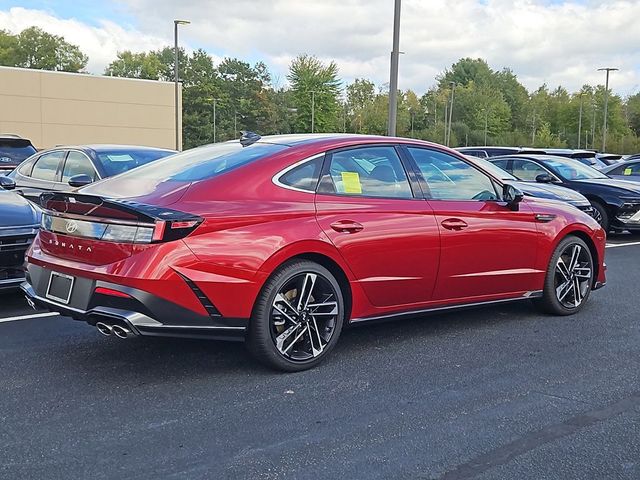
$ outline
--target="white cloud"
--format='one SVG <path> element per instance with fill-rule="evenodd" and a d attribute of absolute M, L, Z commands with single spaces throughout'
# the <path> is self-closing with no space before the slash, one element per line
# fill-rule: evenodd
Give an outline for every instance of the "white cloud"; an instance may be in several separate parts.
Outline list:
<path fill-rule="evenodd" d="M 614 66 L 621 69 L 611 76 L 611 86 L 617 93 L 630 94 L 640 86 L 640 29 L 634 27 L 633 22 L 640 17 L 640 0 L 572 0 L 562 3 L 546 0 L 404 0 L 402 7 L 401 50 L 407 53 L 400 58 L 400 86 L 422 92 L 435 82 L 435 76 L 461 57 L 483 57 L 494 68 L 510 67 L 530 90 L 545 82 L 552 88 L 560 84 L 574 91 L 585 83 L 603 83 L 604 75 L 596 71 L 597 67 Z M 182 37 L 191 47 L 200 47 L 217 54 L 249 59 L 263 59 L 283 83 L 290 60 L 299 53 L 314 54 L 323 59 L 333 59 L 339 64 L 341 76 L 348 81 L 356 77 L 367 77 L 379 84 L 388 82 L 389 58 L 393 10 L 393 0 L 216 0 L 119 0 L 117 4 L 136 20 L 137 30 L 125 29 L 106 21 L 93 28 L 75 20 L 60 20 L 44 12 L 15 8 L 0 14 L 0 27 L 16 29 L 35 24 L 81 45 L 91 58 L 90 70 L 99 72 L 119 49 L 148 50 L 170 42 L 171 38 L 159 38 L 155 32 L 170 32 L 172 18 L 188 18 L 192 23 L 181 30 Z"/>

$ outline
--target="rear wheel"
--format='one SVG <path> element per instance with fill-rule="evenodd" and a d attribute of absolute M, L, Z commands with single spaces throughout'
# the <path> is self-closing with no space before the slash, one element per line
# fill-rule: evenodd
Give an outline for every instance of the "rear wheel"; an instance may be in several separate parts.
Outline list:
<path fill-rule="evenodd" d="M 300 260 L 285 264 L 267 281 L 260 294 L 255 306 L 248 332 L 247 345 L 251 353 L 261 362 L 275 369 L 286 371 L 298 371 L 310 368 L 318 364 L 328 355 L 335 345 L 340 335 L 344 319 L 344 299 L 339 285 L 334 276 L 325 267 L 310 261 Z"/>
<path fill-rule="evenodd" d="M 594 275 L 593 259 L 590 250 L 583 240 L 574 236 L 568 236 L 560 242 L 551 258 L 546 275 L 543 293 L 543 297 L 537 300 L 536 304 L 545 312 L 557 315 L 570 315 L 579 311 L 585 304 L 590 294 L 592 288 Z"/>

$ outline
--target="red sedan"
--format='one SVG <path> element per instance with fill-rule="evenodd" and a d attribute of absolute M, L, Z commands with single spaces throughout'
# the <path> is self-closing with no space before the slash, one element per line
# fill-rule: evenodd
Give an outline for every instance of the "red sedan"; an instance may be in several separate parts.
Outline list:
<path fill-rule="evenodd" d="M 70 193 L 46 193 L 40 197 L 44 212 L 41 230 L 28 253 L 28 282 L 22 286 L 30 302 L 95 325 L 101 333 L 124 338 L 135 335 L 201 337 L 245 340 L 251 352 L 264 363 L 281 370 L 294 371 L 315 366 L 330 353 L 346 324 L 508 301 L 531 299 L 548 313 L 567 316 L 582 309 L 592 290 L 605 285 L 605 233 L 592 218 L 568 204 L 526 196 L 454 151 L 431 143 L 398 138 L 348 135 L 302 135 L 262 137 L 250 133 L 235 141 L 195 148 Z"/>

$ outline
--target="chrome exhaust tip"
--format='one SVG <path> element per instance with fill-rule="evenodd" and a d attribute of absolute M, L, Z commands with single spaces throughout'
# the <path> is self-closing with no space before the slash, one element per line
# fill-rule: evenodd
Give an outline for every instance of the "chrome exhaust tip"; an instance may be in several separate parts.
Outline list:
<path fill-rule="evenodd" d="M 113 334 L 117 336 L 118 338 L 125 339 L 129 337 L 132 333 L 128 328 L 119 325 L 115 325 L 111 327 Z"/>
<path fill-rule="evenodd" d="M 96 327 L 99 332 L 100 333 L 105 336 L 110 336 L 113 330 L 113 327 L 106 324 L 102 322 L 96 322 Z"/>

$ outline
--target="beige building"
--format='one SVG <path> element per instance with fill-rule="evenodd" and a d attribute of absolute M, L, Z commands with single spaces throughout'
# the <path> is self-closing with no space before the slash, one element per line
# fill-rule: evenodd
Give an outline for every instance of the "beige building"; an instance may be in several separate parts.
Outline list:
<path fill-rule="evenodd" d="M 165 82 L 46 71 L 4 67 L 0 67 L 0 134 L 7 133 L 17 134 L 30 139 L 35 146 L 40 149 L 62 144 L 85 144 L 98 143 L 131 144 L 175 148 L 175 134 L 174 83 Z M 179 96 L 179 111 L 181 111 L 181 96 Z M 181 133 L 181 117 L 179 123 Z"/>

